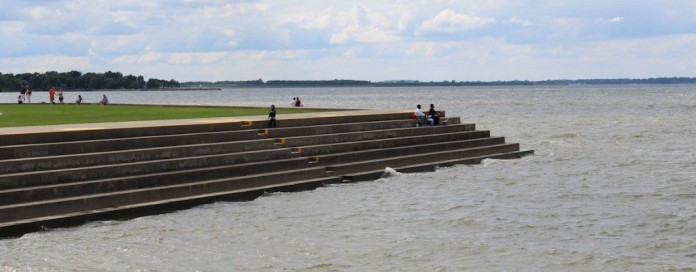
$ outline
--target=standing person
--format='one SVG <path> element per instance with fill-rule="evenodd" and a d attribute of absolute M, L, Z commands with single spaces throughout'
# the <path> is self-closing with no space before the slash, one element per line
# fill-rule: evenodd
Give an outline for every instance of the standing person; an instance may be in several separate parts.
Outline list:
<path fill-rule="evenodd" d="M 292 107 L 296 106 L 296 97 L 293 97 L 291 104 Z"/>
<path fill-rule="evenodd" d="M 31 103 L 31 98 L 32 90 L 30 86 L 26 86 L 26 99 L 27 103 Z"/>
<path fill-rule="evenodd" d="M 268 118 L 269 120 L 268 127 L 276 127 L 276 110 L 274 105 L 271 106 L 271 110 L 269 113 Z"/>
<path fill-rule="evenodd" d="M 421 106 L 422 105 L 418 104 L 414 113 L 418 121 L 417 125 L 422 126 L 420 125 L 424 126 L 427 122 L 426 116 L 421 110 Z"/>
<path fill-rule="evenodd" d="M 26 88 L 22 87 L 21 91 L 20 89 L 20 94 L 19 98 L 23 103 L 25 100 Z"/>
<path fill-rule="evenodd" d="M 58 97 L 60 104 L 63 104 L 63 100 L 64 100 L 62 89 L 59 89 L 58 93 Z"/>
<path fill-rule="evenodd" d="M 82 99 L 81 95 L 78 95 L 78 97 L 75 103 L 78 105 L 81 104 L 82 100 Z"/>
<path fill-rule="evenodd" d="M 429 118 L 433 119 L 433 125 L 439 125 L 439 114 L 434 108 L 434 104 L 430 104 L 430 107 L 428 115 Z"/>
<path fill-rule="evenodd" d="M 51 104 L 55 104 L 55 94 L 56 92 L 54 88 L 52 86 L 51 89 L 49 91 L 49 99 Z"/>

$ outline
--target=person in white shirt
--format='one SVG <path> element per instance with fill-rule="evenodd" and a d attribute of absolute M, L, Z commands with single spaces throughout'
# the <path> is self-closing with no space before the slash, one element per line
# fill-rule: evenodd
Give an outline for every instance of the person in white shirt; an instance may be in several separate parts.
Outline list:
<path fill-rule="evenodd" d="M 293 99 L 291 103 L 292 108 L 293 107 L 296 106 L 296 97 L 293 97 Z"/>
<path fill-rule="evenodd" d="M 426 115 L 421 111 L 421 106 L 422 105 L 418 104 L 415 111 L 415 114 L 418 121 L 417 125 L 420 124 L 421 126 L 425 126 L 427 123 Z"/>

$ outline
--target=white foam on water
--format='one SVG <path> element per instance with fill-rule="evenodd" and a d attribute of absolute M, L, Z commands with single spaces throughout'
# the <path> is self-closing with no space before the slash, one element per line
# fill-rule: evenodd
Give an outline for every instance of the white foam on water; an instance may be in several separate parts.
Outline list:
<path fill-rule="evenodd" d="M 386 167 L 383 174 L 382 174 L 381 178 L 386 178 L 390 177 L 403 175 L 403 174 L 394 169 L 390 167 Z"/>
<path fill-rule="evenodd" d="M 480 166 L 483 167 L 489 167 L 497 165 L 501 163 L 503 163 L 509 160 L 497 159 L 492 159 L 488 158 L 482 160 Z"/>

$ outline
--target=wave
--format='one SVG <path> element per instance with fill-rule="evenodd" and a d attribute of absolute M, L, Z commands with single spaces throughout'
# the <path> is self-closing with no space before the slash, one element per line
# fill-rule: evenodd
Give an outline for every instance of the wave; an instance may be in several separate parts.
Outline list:
<path fill-rule="evenodd" d="M 390 167 L 386 167 L 384 172 L 381 177 L 382 178 L 386 178 L 394 176 L 398 176 L 403 175 L 403 174 L 394 169 Z"/>
<path fill-rule="evenodd" d="M 498 164 L 499 163 L 504 161 L 506 160 L 499 159 L 495 159 L 485 158 L 487 159 L 483 159 L 480 164 L 482 167 L 486 167 Z"/>

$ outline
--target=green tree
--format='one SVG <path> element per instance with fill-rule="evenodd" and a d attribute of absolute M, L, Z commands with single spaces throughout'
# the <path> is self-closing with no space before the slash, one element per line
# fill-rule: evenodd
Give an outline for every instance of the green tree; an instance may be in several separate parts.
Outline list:
<path fill-rule="evenodd" d="M 148 79 L 146 86 L 147 89 L 156 89 L 161 87 L 160 80 L 152 78 Z"/>

